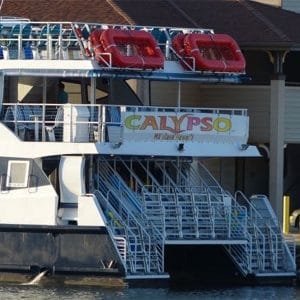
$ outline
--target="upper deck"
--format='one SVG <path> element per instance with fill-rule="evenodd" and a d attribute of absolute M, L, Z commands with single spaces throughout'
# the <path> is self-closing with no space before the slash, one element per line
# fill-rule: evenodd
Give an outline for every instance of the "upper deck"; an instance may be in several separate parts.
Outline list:
<path fill-rule="evenodd" d="M 41 76 L 98 77 L 108 77 L 130 79 L 130 78 L 160 80 L 195 81 L 206 83 L 238 83 L 245 79 L 244 71 L 232 71 L 199 70 L 194 57 L 182 56 L 174 48 L 174 38 L 180 34 L 184 35 L 199 34 L 206 37 L 214 37 L 213 30 L 209 29 L 158 27 L 84 23 L 58 22 L 32 22 L 28 20 L 8 19 L 1 19 L 0 24 L 0 50 L 1 70 L 6 75 L 16 76 L 20 75 Z M 125 66 L 115 66 L 113 62 L 115 54 L 108 51 L 111 45 L 102 51 L 99 58 L 99 45 L 92 41 L 91 36 L 93 32 L 102 32 L 109 29 L 118 30 L 122 32 L 151 34 L 163 55 L 163 62 L 160 68 Z M 118 50 L 126 58 L 134 58 L 134 54 L 139 59 L 145 59 L 141 54 L 135 54 L 129 51 L 130 43 L 123 40 L 121 47 L 117 42 Z M 221 64 L 225 63 L 222 55 Z M 211 47 L 207 50 L 214 52 Z M 211 55 L 219 55 L 217 52 Z M 213 59 L 208 56 L 208 60 Z"/>
<path fill-rule="evenodd" d="M 256 147 L 247 145 L 249 126 L 249 120 L 246 109 L 183 108 L 143 106 L 91 105 L 79 105 L 67 104 L 63 105 L 51 104 L 10 104 L 4 104 L 1 119 L 2 123 L 12 131 L 10 134 L 0 127 L 2 139 L 0 143 L 7 145 L 0 148 L 0 156 L 10 155 L 17 152 L 19 156 L 30 156 L 37 157 L 51 155 L 79 153 L 91 154 L 122 155 L 167 156 L 203 157 L 218 156 L 258 156 Z M 12 151 L 7 151 L 8 139 L 12 140 Z M 13 133 L 19 138 L 11 139 Z"/>

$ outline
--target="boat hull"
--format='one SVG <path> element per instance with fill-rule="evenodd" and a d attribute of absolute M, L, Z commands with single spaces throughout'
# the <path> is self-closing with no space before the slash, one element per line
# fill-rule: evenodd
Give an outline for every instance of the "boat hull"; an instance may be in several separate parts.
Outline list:
<path fill-rule="evenodd" d="M 46 269 L 53 274 L 57 273 L 78 275 L 83 274 L 118 276 L 124 276 L 125 272 L 121 260 L 113 243 L 105 227 L 89 227 L 67 226 L 39 226 L 17 225 L 0 225 L 0 272 L 4 272 L 31 273 L 35 274 Z"/>

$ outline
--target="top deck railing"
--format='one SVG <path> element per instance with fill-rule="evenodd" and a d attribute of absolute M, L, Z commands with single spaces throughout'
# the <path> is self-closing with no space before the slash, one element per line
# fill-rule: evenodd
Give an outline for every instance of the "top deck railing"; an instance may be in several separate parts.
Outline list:
<path fill-rule="evenodd" d="M 60 60 L 67 59 L 85 59 L 85 52 L 83 48 L 83 40 L 88 41 L 89 34 L 96 29 L 106 29 L 110 28 L 134 30 L 142 30 L 150 32 L 157 41 L 165 55 L 166 59 L 170 59 L 171 45 L 171 38 L 179 32 L 186 33 L 196 32 L 207 33 L 213 33 L 213 29 L 203 29 L 171 27 L 145 26 L 114 24 L 83 23 L 61 22 L 32 22 L 27 19 L 9 18 L 11 17 L 0 19 L 0 45 L 3 53 L 1 57 L 5 59 L 56 59 Z M 83 35 L 79 37 L 77 28 L 79 28 L 80 32 Z M 72 55 L 67 51 L 72 49 Z"/>

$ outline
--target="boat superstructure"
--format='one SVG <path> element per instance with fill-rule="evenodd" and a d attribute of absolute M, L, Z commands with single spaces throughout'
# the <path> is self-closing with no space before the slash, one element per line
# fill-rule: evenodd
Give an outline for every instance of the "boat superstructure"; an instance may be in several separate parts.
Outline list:
<path fill-rule="evenodd" d="M 227 35 L 215 35 L 211 29 L 171 28 L 99 24 L 45 22 L 4 18 L 0 21 L 0 88 L 1 117 L 0 130 L 1 139 L 0 156 L 1 175 L 0 194 L 0 271 L 28 272 L 36 268 L 54 273 L 120 276 L 129 279 L 153 279 L 168 278 L 170 265 L 166 266 L 167 247 L 216 246 L 222 250 L 242 277 L 295 277 L 295 246 L 283 238 L 280 227 L 267 198 L 261 194 L 247 199 L 241 191 L 233 195 L 225 191 L 206 168 L 202 160 L 211 157 L 259 157 L 256 147 L 248 144 L 249 120 L 246 108 L 181 107 L 181 83 L 187 81 L 214 84 L 218 83 L 229 84 L 240 83 L 245 79 L 243 57 L 236 43 Z M 140 100 L 129 86 L 128 81 L 137 85 L 148 80 L 178 82 L 178 96 L 175 107 L 153 106 Z M 59 93 L 57 86 L 59 82 L 71 85 L 68 104 L 58 103 Z"/>

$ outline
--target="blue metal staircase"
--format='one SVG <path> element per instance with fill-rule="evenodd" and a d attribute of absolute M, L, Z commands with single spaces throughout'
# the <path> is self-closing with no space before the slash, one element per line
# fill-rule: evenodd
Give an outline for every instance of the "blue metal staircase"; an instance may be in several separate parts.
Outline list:
<path fill-rule="evenodd" d="M 97 190 L 96 194 L 107 216 L 114 235 L 123 237 L 127 242 L 127 274 L 138 275 L 156 274 L 158 276 L 164 274 L 164 245 L 205 244 L 223 245 L 232 260 L 243 275 L 268 276 L 294 276 L 296 270 L 294 253 L 282 236 L 280 228 L 266 196 L 257 196 L 247 199 L 240 191 L 233 196 L 224 191 L 204 166 L 198 162 L 196 168 L 190 161 L 135 159 L 116 158 L 112 160 L 103 158 L 99 158 L 97 165 L 98 169 L 96 180 Z"/>

